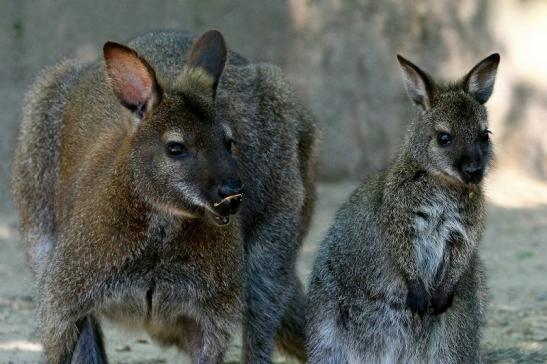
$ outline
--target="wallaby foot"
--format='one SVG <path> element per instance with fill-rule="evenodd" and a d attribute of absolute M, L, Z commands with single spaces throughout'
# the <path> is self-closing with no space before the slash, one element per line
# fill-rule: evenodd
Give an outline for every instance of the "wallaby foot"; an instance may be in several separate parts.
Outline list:
<path fill-rule="evenodd" d="M 294 357 L 303 363 L 307 362 L 307 357 L 305 345 L 305 296 L 303 290 L 302 285 L 298 280 L 298 282 L 289 301 L 277 333 L 277 347 L 283 352 Z"/>
<path fill-rule="evenodd" d="M 103 342 L 102 331 L 97 320 L 92 316 L 87 316 L 78 324 L 80 333 L 72 359 L 71 364 L 78 364 L 88 363 L 96 364 L 104 364 L 108 363 Z"/>

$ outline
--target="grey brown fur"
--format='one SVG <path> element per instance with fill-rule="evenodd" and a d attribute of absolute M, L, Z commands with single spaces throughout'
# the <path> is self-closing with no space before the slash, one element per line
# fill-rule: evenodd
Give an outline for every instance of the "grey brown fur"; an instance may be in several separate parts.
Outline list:
<path fill-rule="evenodd" d="M 229 51 L 226 67 L 223 62 L 223 40 L 215 32 L 208 32 L 193 46 L 194 36 L 178 32 L 157 32 L 144 35 L 128 43 L 129 48 L 112 43 L 105 45 L 105 60 L 84 65 L 66 62 L 43 72 L 27 95 L 13 170 L 12 191 L 21 216 L 21 229 L 37 285 L 38 320 L 47 363 L 106 362 L 99 321 L 104 317 L 147 332 L 161 345 L 174 345 L 188 352 L 196 363 L 220 363 L 230 336 L 243 316 L 245 363 L 270 363 L 275 337 L 279 329 L 279 345 L 301 359 L 305 359 L 303 332 L 303 296 L 295 271 L 296 255 L 309 225 L 314 199 L 314 163 L 318 133 L 309 112 L 298 101 L 278 67 L 252 63 Z M 212 183 L 231 186 L 243 182 L 244 196 L 238 214 L 235 206 L 219 212 L 210 207 L 221 192 Z M 161 138 L 174 136 L 189 141 L 193 158 L 175 162 L 165 156 Z M 227 139 L 233 139 L 233 152 L 226 149 Z M 227 217 L 232 214 L 232 224 L 221 227 Z"/>
<path fill-rule="evenodd" d="M 479 363 L 479 329 L 485 302 L 485 285 L 478 249 L 484 226 L 485 205 L 481 180 L 492 159 L 492 149 L 488 138 L 486 109 L 483 105 L 492 92 L 499 56 L 495 54 L 482 61 L 459 82 L 447 84 L 433 81 L 425 72 L 399 56 L 409 98 L 420 108 L 419 116 L 413 120 L 399 154 L 389 168 L 373 177 L 354 191 L 349 199 L 340 209 L 321 247 L 311 275 L 308 302 L 307 346 L 311 363 Z"/>

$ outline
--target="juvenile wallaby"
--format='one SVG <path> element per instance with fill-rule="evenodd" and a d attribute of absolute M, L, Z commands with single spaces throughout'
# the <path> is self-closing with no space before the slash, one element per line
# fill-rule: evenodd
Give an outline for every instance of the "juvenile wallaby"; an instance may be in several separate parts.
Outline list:
<path fill-rule="evenodd" d="M 108 41 L 104 46 L 104 60 L 84 65 L 64 62 L 42 74 L 26 98 L 12 181 L 14 198 L 20 211 L 22 234 L 35 275 L 40 334 L 47 363 L 107 362 L 99 321 L 104 317 L 147 332 L 161 345 L 175 345 L 190 354 L 194 363 L 219 363 L 243 312 L 246 363 L 270 363 L 277 330 L 280 345 L 305 360 L 303 298 L 294 267 L 298 248 L 309 224 L 314 197 L 314 162 L 317 129 L 308 111 L 298 102 L 279 69 L 267 64 L 253 64 L 226 49 L 224 38 L 218 31 L 207 31 L 194 42 L 190 34 L 171 31 L 150 33 L 134 39 L 126 46 Z"/>
<path fill-rule="evenodd" d="M 485 286 L 478 250 L 485 219 L 485 205 L 481 182 L 492 158 L 486 110 L 483 105 L 491 95 L 500 58 L 498 54 L 493 54 L 476 65 L 461 81 L 454 83 L 435 82 L 429 75 L 402 57 L 398 57 L 404 76 L 407 93 L 420 112 L 411 124 L 399 154 L 392 165 L 356 189 L 337 213 L 334 223 L 321 247 L 311 275 L 308 304 L 307 344 L 310 363 L 479 363 L 479 326 L 484 306 Z"/>

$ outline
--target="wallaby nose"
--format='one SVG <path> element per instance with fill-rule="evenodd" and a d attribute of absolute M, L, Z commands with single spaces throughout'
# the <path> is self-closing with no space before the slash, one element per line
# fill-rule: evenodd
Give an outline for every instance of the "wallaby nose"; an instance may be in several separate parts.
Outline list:
<path fill-rule="evenodd" d="M 230 196 L 238 195 L 243 193 L 243 187 L 242 182 L 238 179 L 236 180 L 231 180 L 221 184 L 219 187 L 218 192 L 219 197 L 223 199 Z"/>
<path fill-rule="evenodd" d="M 470 165 L 465 165 L 462 170 L 466 181 L 468 183 L 479 183 L 482 178 L 483 174 L 483 170 L 482 166 L 474 164 L 468 164 Z"/>
<path fill-rule="evenodd" d="M 221 199 L 222 200 L 213 204 L 217 212 L 223 215 L 234 214 L 236 213 L 241 203 L 243 196 L 243 186 L 241 181 L 239 179 L 228 181 L 220 185 L 218 189 L 218 194 Z"/>

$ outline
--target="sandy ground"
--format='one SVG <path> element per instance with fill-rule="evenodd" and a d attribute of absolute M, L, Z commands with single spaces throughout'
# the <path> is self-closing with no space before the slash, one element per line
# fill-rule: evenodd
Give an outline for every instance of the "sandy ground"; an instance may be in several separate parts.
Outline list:
<path fill-rule="evenodd" d="M 481 250 L 489 277 L 490 301 L 486 321 L 483 327 L 483 348 L 485 363 L 547 363 L 547 186 L 524 176 L 515 171 L 506 170 L 493 174 L 488 181 L 489 219 Z M 38 363 L 41 350 L 34 328 L 34 307 L 31 278 L 18 238 L 16 216 L 8 215 L 0 218 L 0 363 Z M 187 362 L 185 358 L 174 350 L 163 350 L 151 343 L 144 334 L 124 332 L 107 324 L 105 330 L 108 353 L 112 363 L 160 363 Z M 304 280 L 309 273 L 317 247 L 330 223 L 337 208 L 347 197 L 357 183 L 323 184 L 318 187 L 319 199 L 313 226 L 302 252 L 298 270 Z M 239 340 L 236 336 L 227 358 L 228 363 L 236 363 L 240 349 Z M 283 357 L 277 357 L 276 362 L 287 362 Z"/>

